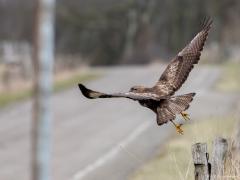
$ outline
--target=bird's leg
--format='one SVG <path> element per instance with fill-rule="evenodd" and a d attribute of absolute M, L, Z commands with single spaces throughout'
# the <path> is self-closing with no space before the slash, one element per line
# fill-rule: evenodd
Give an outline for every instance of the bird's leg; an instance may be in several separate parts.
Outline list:
<path fill-rule="evenodd" d="M 182 124 L 179 124 L 179 125 L 174 122 L 171 120 L 171 121 L 175 127 L 177 132 L 178 132 L 178 133 L 183 135 L 183 130 L 181 128 Z"/>
<path fill-rule="evenodd" d="M 190 120 L 189 114 L 185 112 L 181 112 L 181 114 L 185 121 L 186 119 L 186 121 L 189 120 Z"/>

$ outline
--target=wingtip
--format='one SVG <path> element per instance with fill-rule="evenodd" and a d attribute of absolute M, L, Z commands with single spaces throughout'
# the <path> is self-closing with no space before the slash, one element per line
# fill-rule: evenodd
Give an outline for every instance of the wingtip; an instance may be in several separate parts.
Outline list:
<path fill-rule="evenodd" d="M 84 91 L 85 93 L 87 89 L 83 84 L 79 83 L 81 84 L 78 84 L 78 86 L 80 90 L 83 94 L 85 94 Z"/>
<path fill-rule="evenodd" d="M 83 84 L 79 83 L 78 86 L 80 90 L 85 97 L 90 98 L 89 93 L 89 91 Z"/>
<path fill-rule="evenodd" d="M 207 16 L 203 19 L 202 24 L 202 29 L 206 30 L 204 31 L 209 31 L 210 27 L 211 28 L 213 21 L 213 19 L 209 16 Z"/>
<path fill-rule="evenodd" d="M 78 86 L 80 90 L 86 89 L 86 88 L 83 84 L 79 83 Z"/>

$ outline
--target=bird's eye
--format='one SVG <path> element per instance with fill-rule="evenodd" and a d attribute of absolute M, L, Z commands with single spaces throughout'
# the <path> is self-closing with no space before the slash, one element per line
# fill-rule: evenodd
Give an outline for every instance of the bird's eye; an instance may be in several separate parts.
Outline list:
<path fill-rule="evenodd" d="M 137 88 L 133 87 L 129 90 L 132 91 L 136 91 L 136 89 Z"/>

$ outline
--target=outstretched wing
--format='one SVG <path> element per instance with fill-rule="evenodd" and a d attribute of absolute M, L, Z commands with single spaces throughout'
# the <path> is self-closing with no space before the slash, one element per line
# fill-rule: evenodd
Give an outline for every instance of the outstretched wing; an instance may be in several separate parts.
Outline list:
<path fill-rule="evenodd" d="M 87 88 L 83 85 L 82 84 L 78 84 L 79 87 L 81 91 L 84 96 L 90 99 L 103 98 L 121 98 L 119 97 L 127 98 L 135 100 L 154 100 L 159 101 L 160 99 L 159 95 L 152 93 L 136 93 L 132 92 L 120 93 L 108 94 L 95 91 L 91 90 Z"/>
<path fill-rule="evenodd" d="M 155 86 L 160 91 L 163 86 L 167 89 L 168 96 L 169 95 L 175 94 L 173 93 L 180 88 L 187 78 L 190 72 L 194 66 L 194 64 L 197 64 L 199 60 L 206 40 L 208 36 L 209 29 L 211 28 L 212 20 L 208 18 L 208 19 L 205 20 L 203 24 L 202 29 L 185 48 L 180 52 L 178 54 L 171 62 L 167 67 L 161 76 L 159 80 Z"/>

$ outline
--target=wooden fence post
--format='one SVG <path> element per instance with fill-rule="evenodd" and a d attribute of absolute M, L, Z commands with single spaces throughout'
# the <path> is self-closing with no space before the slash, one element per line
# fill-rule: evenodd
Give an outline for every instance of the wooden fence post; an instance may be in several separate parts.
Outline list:
<path fill-rule="evenodd" d="M 213 148 L 211 164 L 212 165 L 211 176 L 211 180 L 215 180 L 222 176 L 224 171 L 224 166 L 227 152 L 228 148 L 228 143 L 226 139 L 219 137 L 217 137 L 213 142 Z"/>
<path fill-rule="evenodd" d="M 208 161 L 207 144 L 205 143 L 197 143 L 192 146 L 192 154 L 195 170 L 194 172 L 195 176 L 195 180 L 208 180 L 210 179 L 210 175 L 209 174 L 210 170 Z"/>

